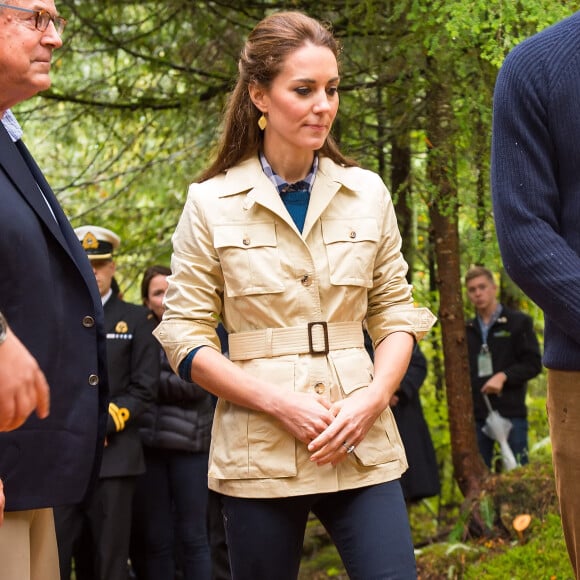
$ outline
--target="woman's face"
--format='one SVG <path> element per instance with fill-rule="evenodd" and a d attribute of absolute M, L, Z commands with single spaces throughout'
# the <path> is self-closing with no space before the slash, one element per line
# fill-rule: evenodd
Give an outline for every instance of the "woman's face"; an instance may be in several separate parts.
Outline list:
<path fill-rule="evenodd" d="M 251 94 L 255 104 L 266 114 L 268 122 L 264 135 L 264 143 L 265 153 L 269 160 L 272 153 L 277 156 L 294 155 L 298 152 L 312 152 L 322 147 L 330 131 L 338 110 L 339 101 L 338 92 L 339 76 L 336 58 L 329 48 L 307 44 L 288 56 L 280 72 L 268 90 L 252 87 Z"/>
<path fill-rule="evenodd" d="M 161 320 L 164 312 L 163 300 L 168 287 L 167 276 L 160 274 L 158 274 L 151 279 L 148 290 L 148 295 L 145 304 L 154 314 L 158 320 Z"/>

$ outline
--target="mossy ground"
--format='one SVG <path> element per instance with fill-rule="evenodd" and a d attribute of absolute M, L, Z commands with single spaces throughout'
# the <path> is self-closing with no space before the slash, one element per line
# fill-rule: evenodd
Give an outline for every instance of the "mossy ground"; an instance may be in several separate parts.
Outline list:
<path fill-rule="evenodd" d="M 490 476 L 477 499 L 467 508 L 438 506 L 436 498 L 408 507 L 416 550 L 419 580 L 570 580 L 574 578 L 568 559 L 562 534 L 549 454 L 535 455 L 530 464 L 507 473 Z M 339 557 L 324 530 L 316 519 L 311 519 L 307 531 L 300 580 L 347 579 Z M 529 527 L 518 536 L 512 525 L 515 516 L 526 513 L 532 517 Z M 469 523 L 475 515 L 479 523 L 479 532 L 474 536 Z"/>

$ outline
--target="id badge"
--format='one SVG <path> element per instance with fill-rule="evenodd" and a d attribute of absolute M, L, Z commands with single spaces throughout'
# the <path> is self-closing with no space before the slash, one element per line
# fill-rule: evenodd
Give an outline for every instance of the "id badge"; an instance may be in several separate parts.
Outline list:
<path fill-rule="evenodd" d="M 478 355 L 478 377 L 480 378 L 490 376 L 493 374 L 493 369 L 491 353 L 488 349 L 485 351 L 481 351 Z"/>

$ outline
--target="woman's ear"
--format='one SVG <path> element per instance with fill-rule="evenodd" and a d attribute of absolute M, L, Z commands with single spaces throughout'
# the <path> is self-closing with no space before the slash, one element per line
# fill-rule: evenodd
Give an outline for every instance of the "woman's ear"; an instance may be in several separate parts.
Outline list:
<path fill-rule="evenodd" d="M 250 98 L 255 106 L 263 113 L 267 113 L 267 98 L 266 93 L 262 87 L 257 83 L 253 83 L 248 86 L 248 89 Z"/>

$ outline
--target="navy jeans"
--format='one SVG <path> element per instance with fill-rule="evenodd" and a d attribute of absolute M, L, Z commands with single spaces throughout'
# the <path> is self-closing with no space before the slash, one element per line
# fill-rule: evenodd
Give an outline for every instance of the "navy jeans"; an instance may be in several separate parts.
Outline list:
<path fill-rule="evenodd" d="M 167 449 L 145 448 L 147 472 L 138 478 L 134 501 L 131 559 L 139 580 L 166 580 L 175 578 L 175 561 L 178 556 L 184 580 L 209 580 L 211 576 L 211 562 L 207 529 L 207 514 L 208 492 L 207 483 L 208 453 L 192 453 Z"/>
<path fill-rule="evenodd" d="M 310 510 L 314 513 L 327 530 L 336 546 L 351 580 L 416 580 L 417 574 L 412 541 L 406 508 L 399 480 L 387 483 L 339 492 L 273 499 L 250 499 L 224 496 L 225 523 L 233 580 L 295 580 L 298 575 L 306 526 Z"/>
<path fill-rule="evenodd" d="M 508 443 L 519 465 L 524 465 L 528 463 L 528 423 L 527 418 L 508 418 L 512 424 L 508 437 Z M 477 436 L 479 451 L 487 466 L 491 468 L 492 462 L 494 455 L 499 456 L 500 451 L 499 446 L 494 439 L 492 439 L 482 432 L 482 428 L 485 424 L 485 421 L 477 420 L 476 425 Z"/>

